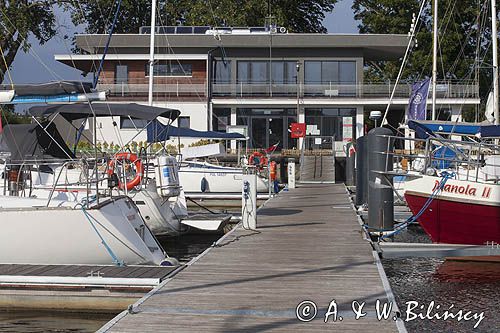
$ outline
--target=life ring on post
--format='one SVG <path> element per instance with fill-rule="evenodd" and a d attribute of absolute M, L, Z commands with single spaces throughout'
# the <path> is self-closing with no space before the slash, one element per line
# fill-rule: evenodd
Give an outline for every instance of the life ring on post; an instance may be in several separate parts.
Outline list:
<path fill-rule="evenodd" d="M 267 158 L 262 153 L 258 152 L 255 152 L 251 154 L 248 161 L 249 165 L 255 166 L 261 169 L 266 166 L 267 166 L 268 162 Z"/>
<path fill-rule="evenodd" d="M 115 161 L 121 160 L 122 161 L 128 161 L 132 163 L 135 167 L 136 173 L 135 178 L 125 183 L 125 187 L 122 181 L 119 181 L 118 184 L 119 189 L 124 190 L 125 188 L 128 190 L 132 190 L 133 188 L 141 183 L 144 172 L 144 167 L 142 163 L 141 159 L 139 159 L 137 155 L 132 153 L 117 153 L 114 158 L 109 161 L 108 166 L 108 175 L 110 176 L 114 173 Z"/>
<path fill-rule="evenodd" d="M 270 165 L 270 177 L 271 181 L 275 181 L 277 176 L 277 163 L 275 161 L 271 161 L 269 167 Z"/>

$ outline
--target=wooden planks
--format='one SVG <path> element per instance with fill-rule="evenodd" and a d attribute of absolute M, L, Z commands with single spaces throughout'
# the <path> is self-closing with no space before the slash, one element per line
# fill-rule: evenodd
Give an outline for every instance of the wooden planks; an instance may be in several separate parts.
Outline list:
<path fill-rule="evenodd" d="M 375 304 L 377 300 L 388 301 L 369 243 L 363 239 L 357 219 L 343 185 L 308 185 L 279 195 L 258 212 L 258 232 L 238 228 L 197 261 L 157 288 L 153 294 L 134 306 L 136 314 L 122 314 L 102 328 L 102 331 L 119 332 L 191 332 L 195 331 L 214 332 L 258 332 L 263 331 L 304 332 L 335 330 L 346 332 L 397 332 L 395 321 L 378 321 L 375 316 Z M 314 301 L 318 308 L 318 319 L 305 323 L 298 320 L 295 314 L 297 305 L 304 300 Z M 344 318 L 343 322 L 324 323 L 322 317 L 334 298 Z M 366 303 L 367 317 L 355 321 L 350 304 L 355 300 Z"/>
<path fill-rule="evenodd" d="M 173 267 L 143 266 L 128 266 L 124 267 L 110 266 L 73 265 L 38 265 L 0 264 L 0 276 L 4 275 L 15 276 L 46 276 L 69 277 L 86 277 L 91 275 L 112 278 L 155 278 L 162 279 L 174 269 Z"/>

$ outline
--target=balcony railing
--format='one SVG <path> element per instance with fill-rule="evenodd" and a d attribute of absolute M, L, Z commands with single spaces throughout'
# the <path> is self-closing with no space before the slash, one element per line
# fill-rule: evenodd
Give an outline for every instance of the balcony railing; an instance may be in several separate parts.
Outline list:
<path fill-rule="evenodd" d="M 258 83 L 212 83 L 212 94 L 213 98 L 222 97 L 241 98 L 264 97 L 278 97 L 295 98 L 299 89 L 299 97 L 322 98 L 389 98 L 394 87 L 394 83 L 360 84 L 280 84 Z M 184 79 L 176 81 L 170 79 L 163 82 L 155 83 L 153 89 L 155 95 L 164 95 L 170 97 L 207 97 L 207 83 L 202 80 L 188 80 Z M 98 84 L 98 89 L 108 91 L 111 97 L 125 97 L 148 96 L 148 84 L 146 80 L 131 82 L 124 83 L 110 82 L 103 82 Z M 439 82 L 437 86 L 437 98 L 479 98 L 479 86 L 473 82 L 467 83 Z M 401 84 L 396 87 L 394 98 L 408 98 L 411 93 L 411 84 Z"/>
<path fill-rule="evenodd" d="M 395 85 L 391 83 L 373 84 L 335 84 L 331 83 L 323 84 L 280 84 L 258 83 L 213 83 L 213 97 L 296 97 L 298 88 L 300 97 L 337 98 L 389 98 Z M 472 83 L 439 82 L 436 89 L 438 98 L 475 98 L 479 97 L 479 85 Z M 411 95 L 411 84 L 401 84 L 396 87 L 394 97 L 407 98 Z"/>
<path fill-rule="evenodd" d="M 165 95 L 171 97 L 207 97 L 207 85 L 205 80 L 186 78 L 180 78 L 177 80 L 170 78 L 155 78 L 155 82 L 153 86 L 153 94 L 158 95 Z M 143 79 L 139 80 L 130 80 L 127 82 L 104 81 L 99 83 L 97 88 L 108 92 L 110 96 L 117 97 L 126 97 L 147 96 L 149 89 L 149 85 L 147 79 Z"/>

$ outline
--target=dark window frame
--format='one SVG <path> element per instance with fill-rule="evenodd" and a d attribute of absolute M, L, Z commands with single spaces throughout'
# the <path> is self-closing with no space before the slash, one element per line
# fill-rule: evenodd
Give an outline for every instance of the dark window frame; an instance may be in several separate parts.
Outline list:
<path fill-rule="evenodd" d="M 154 77 L 193 77 L 193 63 L 180 63 L 176 61 L 172 61 L 160 61 L 155 63 L 153 69 Z M 145 64 L 145 77 L 149 77 L 149 64 Z M 177 68 L 175 72 L 172 71 L 173 68 Z M 165 69 L 160 72 L 160 68 Z M 180 67 L 180 71 L 176 71 L 179 69 Z"/>

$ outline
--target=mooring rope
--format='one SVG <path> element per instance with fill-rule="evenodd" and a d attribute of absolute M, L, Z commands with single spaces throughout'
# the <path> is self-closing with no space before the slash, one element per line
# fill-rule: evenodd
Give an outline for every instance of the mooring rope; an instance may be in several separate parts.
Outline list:
<path fill-rule="evenodd" d="M 96 196 L 92 196 L 94 197 L 87 202 L 87 200 L 85 197 L 82 201 L 82 205 L 81 209 L 85 216 L 96 233 L 100 239 L 103 245 L 115 264 L 116 265 L 121 267 L 125 265 L 124 264 L 123 261 L 118 258 L 102 236 L 92 221 L 93 218 L 95 221 L 95 218 L 89 214 L 85 208 L 85 205 L 92 202 L 96 200 Z"/>
<path fill-rule="evenodd" d="M 426 202 L 422 207 L 417 214 L 413 215 L 404 222 L 399 225 L 394 231 L 388 234 L 382 236 L 378 239 L 382 240 L 386 238 L 391 237 L 399 233 L 407 228 L 411 224 L 417 220 L 428 208 L 441 190 L 443 189 L 445 185 L 448 180 L 455 177 L 455 173 L 451 172 L 443 171 L 441 174 L 442 179 L 439 184 L 434 190 L 429 197 Z"/>

